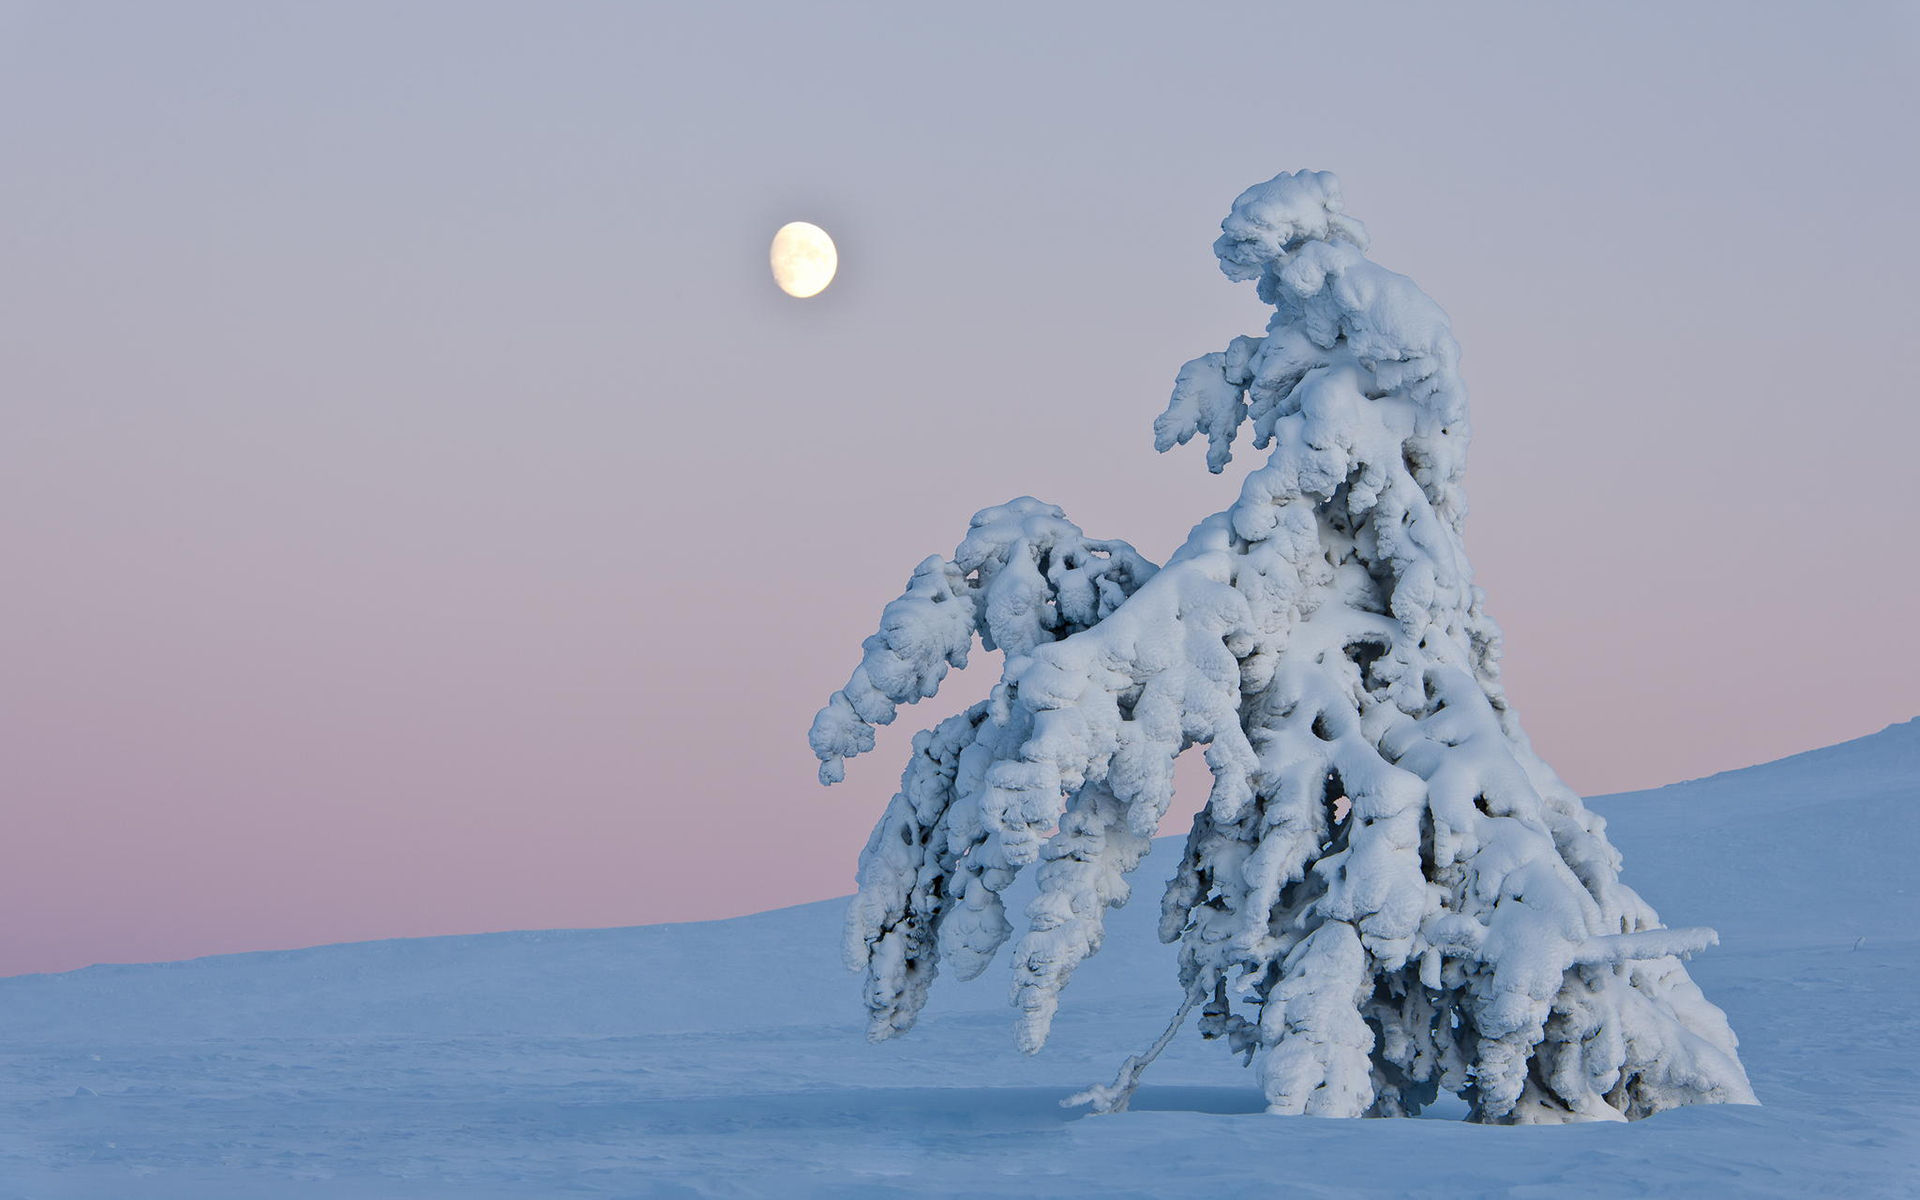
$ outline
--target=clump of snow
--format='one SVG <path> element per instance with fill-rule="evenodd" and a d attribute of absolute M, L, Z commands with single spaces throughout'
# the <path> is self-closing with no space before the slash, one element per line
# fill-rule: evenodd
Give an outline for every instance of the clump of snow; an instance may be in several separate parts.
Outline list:
<path fill-rule="evenodd" d="M 850 964 L 863 971 L 873 1039 L 910 1029 L 941 963 L 971 978 L 1013 933 L 1001 896 L 1024 866 L 1043 863 L 1013 960 L 1017 1045 L 1038 1050 L 1074 969 L 1101 946 L 1105 911 L 1128 901 L 1127 880 L 1172 799 L 1174 757 L 1201 744 L 1214 781 L 1162 903 L 1161 938 L 1178 944 L 1182 1012 L 1200 1005 L 1202 1033 L 1257 1061 L 1270 1111 L 1339 1116 L 1415 1114 L 1444 1091 L 1466 1099 L 1472 1120 L 1505 1124 L 1635 1118 L 1688 1102 L 1754 1102 L 1727 1020 L 1693 985 L 1680 959 L 1713 942 L 1711 931 L 1670 928 L 1618 878 L 1619 859 L 1597 818 L 1532 751 L 1500 684 L 1500 636 L 1472 579 L 1462 540 L 1468 404 L 1446 315 L 1408 279 L 1373 264 L 1331 174 L 1299 172 L 1250 188 L 1237 199 L 1214 248 L 1229 278 L 1253 281 L 1274 311 L 1266 332 L 1185 364 L 1154 434 L 1162 451 L 1205 435 L 1210 470 L 1223 470 L 1243 424 L 1267 455 L 1229 509 L 1202 522 L 1159 570 L 1123 542 L 1089 540 L 1058 509 L 1027 497 L 979 513 L 953 558 L 923 561 L 810 731 L 825 783 L 905 704 L 934 695 L 948 668 L 965 666 L 974 638 L 1005 655 L 990 699 L 918 735 L 903 782 L 865 850 L 846 940 Z M 1100 1109 L 1123 1108 L 1150 1054 L 1129 1059 L 1118 1082 L 1084 1094 Z"/>

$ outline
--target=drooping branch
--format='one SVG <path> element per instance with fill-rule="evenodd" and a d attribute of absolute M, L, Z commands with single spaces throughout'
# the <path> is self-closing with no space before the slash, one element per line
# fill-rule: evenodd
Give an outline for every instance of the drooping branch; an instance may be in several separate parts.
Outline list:
<path fill-rule="evenodd" d="M 1124 541 L 1087 539 L 1059 508 L 1026 496 L 974 514 L 968 534 L 949 561 L 930 556 L 916 567 L 904 594 L 884 608 L 878 631 L 862 643 L 863 657 L 847 683 L 816 716 L 809 736 L 825 784 L 844 778 L 843 760 L 873 748 L 873 726 L 891 724 L 899 705 L 934 696 L 949 667 L 965 668 L 976 635 L 988 650 L 1001 649 L 1010 662 L 1042 644 L 1093 626 L 1117 609 L 1157 569 Z"/>

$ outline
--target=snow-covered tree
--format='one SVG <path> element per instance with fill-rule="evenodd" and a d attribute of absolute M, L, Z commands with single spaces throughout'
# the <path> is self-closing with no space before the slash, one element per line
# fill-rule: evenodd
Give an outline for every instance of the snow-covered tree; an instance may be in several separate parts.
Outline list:
<path fill-rule="evenodd" d="M 1473 1120 L 1503 1124 L 1637 1118 L 1684 1103 L 1754 1101 L 1725 1018 L 1693 985 L 1680 960 L 1716 940 L 1710 929 L 1671 929 L 1623 882 L 1603 824 L 1530 748 L 1499 680 L 1500 631 L 1486 614 L 1462 547 L 1467 401 L 1446 316 L 1410 280 L 1375 265 L 1330 173 L 1298 172 L 1252 187 L 1236 200 L 1214 248 L 1225 272 L 1275 308 L 1264 337 L 1242 337 L 1185 365 L 1154 431 L 1161 451 L 1204 435 L 1209 469 L 1222 471 L 1243 425 L 1267 455 L 1228 510 L 1203 520 L 1160 569 L 1122 541 L 1088 539 L 1058 508 L 1026 497 L 978 513 L 952 559 L 927 558 L 885 612 L 850 680 L 817 715 L 809 738 L 829 784 L 904 704 L 933 696 L 949 667 L 964 667 L 975 640 L 1005 657 L 991 698 L 917 735 L 903 781 L 862 854 L 845 951 L 864 983 L 874 1040 L 909 1030 L 941 965 L 972 978 L 1012 934 L 1001 896 L 1021 868 L 1038 863 L 1038 892 L 1012 956 L 1018 1046 L 1038 1050 L 1075 966 L 1100 949 L 1105 909 L 1119 905 L 1172 798 L 1175 756 L 1202 744 L 1213 785 L 1163 899 L 1160 937 L 1178 944 L 1183 1003 L 1167 1035 L 1198 1005 L 1202 1033 L 1257 1062 L 1271 1112 L 1409 1116 L 1444 1091 L 1465 1097 Z M 1123 1108 L 1152 1052 L 1127 1059 L 1119 1079 L 1078 1096 L 1103 1111 Z"/>

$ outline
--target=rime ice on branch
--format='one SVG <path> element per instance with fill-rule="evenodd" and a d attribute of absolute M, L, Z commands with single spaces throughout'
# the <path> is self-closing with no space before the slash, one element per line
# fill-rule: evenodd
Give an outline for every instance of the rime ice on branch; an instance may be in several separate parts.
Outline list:
<path fill-rule="evenodd" d="M 933 696 L 948 667 L 964 667 L 975 636 L 1005 659 L 990 699 L 916 736 L 903 781 L 862 855 L 845 950 L 865 984 L 874 1040 L 909 1030 L 941 963 L 976 976 L 1013 931 L 1000 896 L 1021 868 L 1039 862 L 1039 890 L 1013 954 L 1017 1044 L 1037 1051 L 1075 966 L 1100 948 L 1105 910 L 1128 901 L 1128 880 L 1171 801 L 1174 757 L 1201 743 L 1214 782 L 1162 902 L 1161 939 L 1178 943 L 1182 1012 L 1201 1006 L 1201 1032 L 1256 1061 L 1271 1112 L 1410 1116 L 1444 1091 L 1465 1097 L 1473 1120 L 1505 1124 L 1636 1118 L 1685 1103 L 1754 1101 L 1725 1018 L 1693 985 L 1680 959 L 1716 940 L 1709 929 L 1671 929 L 1624 883 L 1603 825 L 1532 751 L 1499 683 L 1500 632 L 1485 612 L 1462 546 L 1467 405 L 1447 318 L 1410 280 L 1375 265 L 1330 173 L 1296 172 L 1239 196 L 1213 249 L 1230 279 L 1251 280 L 1275 311 L 1266 332 L 1185 364 L 1154 434 L 1162 451 L 1204 434 L 1210 470 L 1223 470 L 1243 425 L 1267 455 L 1228 510 L 1204 520 L 1160 570 L 1123 542 L 1088 539 L 1055 508 L 1026 497 L 979 513 L 953 559 L 927 558 L 883 616 L 850 680 L 817 715 L 809 738 L 830 784 L 904 703 Z M 1101 1110 L 1122 1109 L 1149 1055 L 1129 1058 L 1119 1080 L 1081 1095 Z"/>

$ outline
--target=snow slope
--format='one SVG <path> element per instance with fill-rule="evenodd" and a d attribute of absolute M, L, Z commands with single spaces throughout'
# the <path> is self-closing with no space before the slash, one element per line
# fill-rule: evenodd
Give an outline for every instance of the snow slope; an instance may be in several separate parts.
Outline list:
<path fill-rule="evenodd" d="M 1920 974 L 1920 719 L 1845 744 L 1689 783 L 1594 801 L 1627 859 L 1625 877 L 1672 923 L 1715 925 L 1724 941 L 1692 964 L 1696 981 L 1730 1016 L 1763 1107 L 1694 1107 L 1628 1125 L 1493 1129 L 1442 1121 L 1329 1121 L 1265 1116 L 1252 1074 L 1189 1030 L 1150 1072 L 1132 1113 L 1088 1118 L 1056 1104 L 1152 1039 L 1177 1002 L 1170 953 L 1152 938 L 1156 881 L 1169 871 L 1179 843 L 1163 839 L 1138 874 L 1139 901 L 1114 916 L 1106 948 L 1075 976 L 1045 1053 L 1025 1059 L 1012 1050 L 1005 975 L 991 971 L 971 985 L 944 978 L 918 1028 L 898 1042 L 868 1046 L 854 978 L 839 968 L 840 900 L 711 923 L 392 941 L 0 979 L 0 1198 L 149 1197 L 1101 1195 L 1911 1196 L 1920 1192 Z"/>

